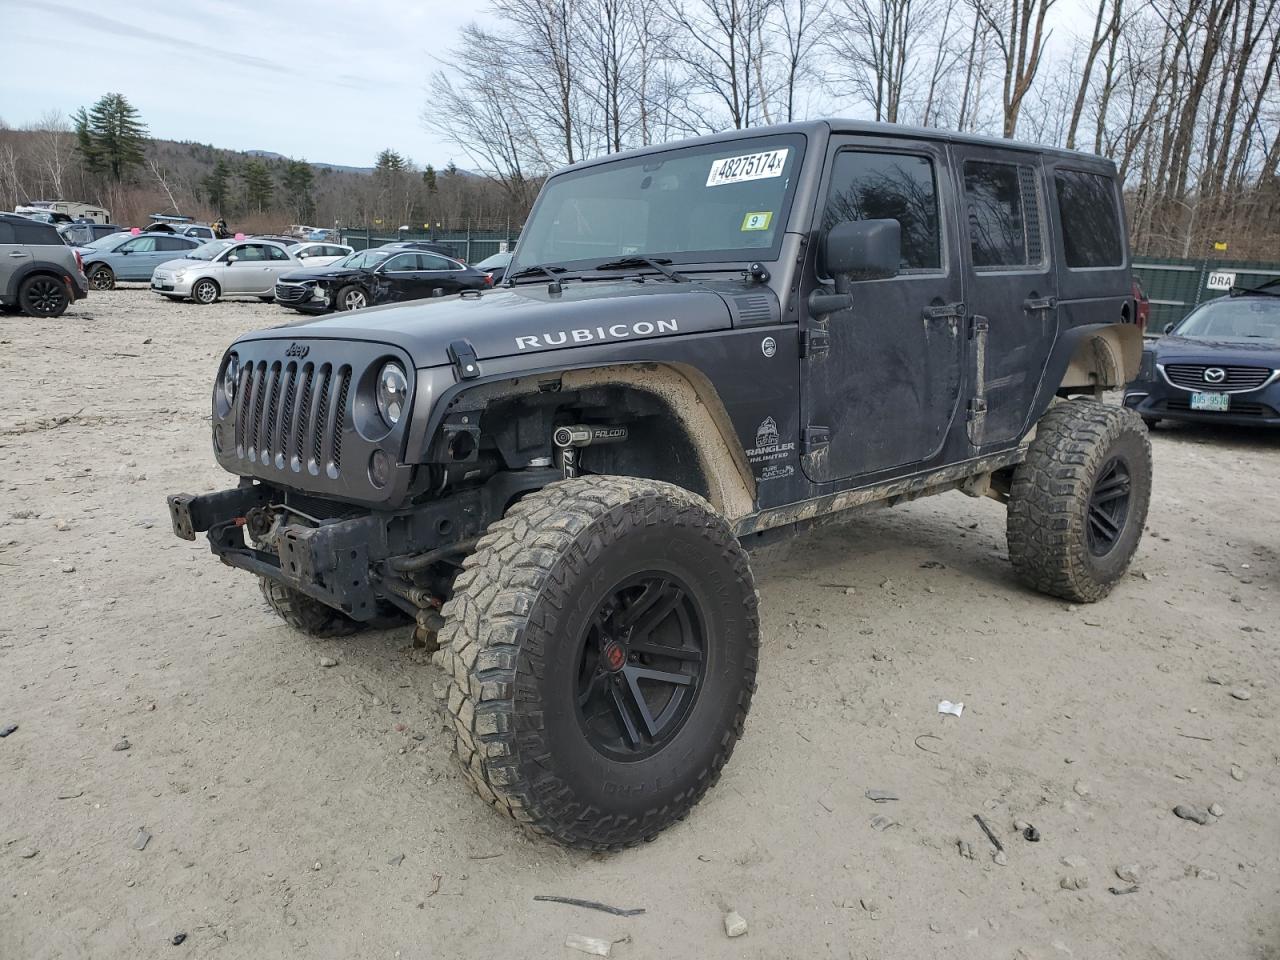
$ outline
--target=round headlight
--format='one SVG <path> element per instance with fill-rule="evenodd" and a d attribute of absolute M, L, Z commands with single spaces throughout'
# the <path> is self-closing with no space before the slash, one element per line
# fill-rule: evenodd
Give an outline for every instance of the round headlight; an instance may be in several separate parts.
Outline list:
<path fill-rule="evenodd" d="M 238 383 L 239 371 L 238 358 L 237 354 L 233 353 L 229 356 L 224 368 L 221 385 L 222 398 L 229 408 L 234 405 L 235 397 Z"/>
<path fill-rule="evenodd" d="M 378 410 L 388 425 L 395 426 L 400 420 L 404 410 L 408 387 L 406 375 L 402 367 L 394 361 L 389 361 L 381 369 L 378 375 L 376 395 Z"/>

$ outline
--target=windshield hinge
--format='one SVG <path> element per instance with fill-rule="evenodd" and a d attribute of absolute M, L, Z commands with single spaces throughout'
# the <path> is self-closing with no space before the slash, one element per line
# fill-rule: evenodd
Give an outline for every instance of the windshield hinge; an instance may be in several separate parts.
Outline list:
<path fill-rule="evenodd" d="M 453 341 L 448 348 L 448 355 L 459 380 L 469 380 L 479 377 L 478 359 L 473 347 L 467 339 Z"/>
<path fill-rule="evenodd" d="M 926 307 L 923 312 L 924 320 L 929 320 L 964 317 L 966 305 L 962 302 L 946 304 Z"/>
<path fill-rule="evenodd" d="M 826 329 L 816 326 L 799 332 L 799 357 L 804 358 L 819 359 L 824 358 L 829 354 L 830 336 Z"/>
<path fill-rule="evenodd" d="M 801 454 L 805 456 L 811 455 L 828 446 L 831 438 L 830 428 L 825 426 L 809 425 L 804 428 L 802 432 Z"/>
<path fill-rule="evenodd" d="M 987 317 L 975 314 L 970 318 L 969 329 L 969 339 L 975 339 L 986 334 L 989 328 L 989 322 Z"/>

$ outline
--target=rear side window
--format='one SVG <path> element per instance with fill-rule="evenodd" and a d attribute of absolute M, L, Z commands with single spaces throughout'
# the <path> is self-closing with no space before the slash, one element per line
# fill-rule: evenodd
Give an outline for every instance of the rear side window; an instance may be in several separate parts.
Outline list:
<path fill-rule="evenodd" d="M 455 262 L 445 257 L 432 253 L 425 253 L 418 255 L 421 265 L 420 269 L 432 271 L 447 271 L 461 269 L 461 266 Z"/>
<path fill-rule="evenodd" d="M 33 245 L 65 245 L 61 237 L 53 225 L 32 220 L 24 223 L 11 223 L 15 239 L 11 242 Z"/>
<path fill-rule="evenodd" d="M 156 238 L 156 249 L 160 251 L 186 251 L 192 248 L 193 245 L 181 238 L 171 237 Z"/>
<path fill-rule="evenodd" d="M 893 219 L 900 223 L 903 272 L 941 270 L 941 251 L 938 203 L 932 161 L 925 156 L 844 150 L 836 155 L 824 217 L 824 228 L 828 229 L 839 222 L 875 219 Z"/>
<path fill-rule="evenodd" d="M 967 215 L 973 264 L 977 268 L 995 269 L 1037 266 L 1043 263 L 1043 247 L 1035 169 L 1029 165 L 970 161 L 964 164 L 964 174 Z"/>
<path fill-rule="evenodd" d="M 1117 267 L 1124 263 L 1116 195 L 1111 179 L 1096 174 L 1071 170 L 1057 170 L 1054 177 L 1063 233 L 1065 262 L 1071 268 Z"/>

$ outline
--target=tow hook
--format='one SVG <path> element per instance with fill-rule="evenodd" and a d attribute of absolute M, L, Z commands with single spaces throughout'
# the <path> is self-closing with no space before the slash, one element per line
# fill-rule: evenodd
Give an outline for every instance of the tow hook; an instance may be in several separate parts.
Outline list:
<path fill-rule="evenodd" d="M 577 448 L 595 445 L 624 442 L 628 436 L 628 428 L 624 426 L 612 426 L 579 424 L 575 425 L 557 427 L 553 434 L 553 442 L 556 448 L 557 461 L 565 479 L 577 476 L 578 463 Z"/>

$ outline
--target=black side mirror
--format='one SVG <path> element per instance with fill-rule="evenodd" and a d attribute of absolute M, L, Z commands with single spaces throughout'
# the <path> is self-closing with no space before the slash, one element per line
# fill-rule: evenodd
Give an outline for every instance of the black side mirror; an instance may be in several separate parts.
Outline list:
<path fill-rule="evenodd" d="M 832 226 L 823 239 L 821 252 L 823 265 L 830 276 L 846 276 L 855 281 L 872 280 L 892 278 L 898 274 L 901 260 L 901 226 L 896 219 L 845 221 Z"/>
<path fill-rule="evenodd" d="M 1175 324 L 1171 322 L 1166 324 L 1163 329 L 1164 334 L 1171 333 L 1174 328 Z"/>

